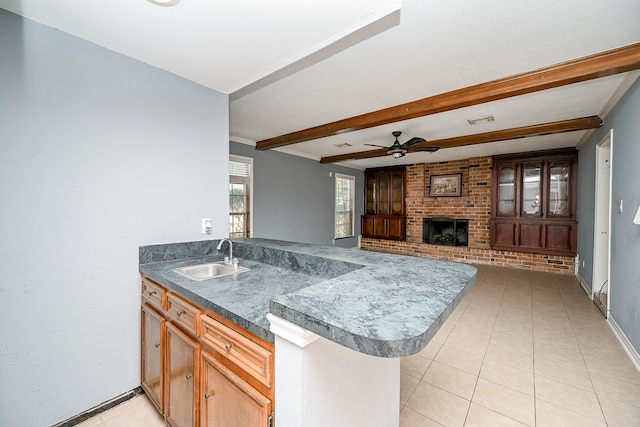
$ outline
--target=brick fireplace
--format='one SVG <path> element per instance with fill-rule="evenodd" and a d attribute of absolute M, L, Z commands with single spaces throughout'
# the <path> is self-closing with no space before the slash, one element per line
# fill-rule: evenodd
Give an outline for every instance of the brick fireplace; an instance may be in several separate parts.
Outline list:
<path fill-rule="evenodd" d="M 407 166 L 406 175 L 406 192 L 407 234 L 406 241 L 396 241 L 366 238 L 362 238 L 362 248 L 368 250 L 401 254 L 470 263 L 487 264 L 541 271 L 574 274 L 575 257 L 534 254 L 492 250 L 489 245 L 489 224 L 491 204 L 492 157 L 486 156 L 454 161 L 411 165 Z M 423 223 L 425 218 L 463 219 L 468 221 L 467 228 L 467 246 L 459 245 L 443 245 L 424 243 L 424 230 Z M 430 175 L 446 175 L 460 173 L 462 176 L 461 197 L 430 197 Z"/>

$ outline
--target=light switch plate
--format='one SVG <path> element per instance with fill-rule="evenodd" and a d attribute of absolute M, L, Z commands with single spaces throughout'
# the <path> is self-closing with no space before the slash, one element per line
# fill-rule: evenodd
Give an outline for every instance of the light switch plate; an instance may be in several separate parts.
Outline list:
<path fill-rule="evenodd" d="M 211 234 L 212 230 L 212 219 L 210 218 L 203 218 L 202 221 L 202 225 L 201 230 L 202 228 L 202 234 Z"/>

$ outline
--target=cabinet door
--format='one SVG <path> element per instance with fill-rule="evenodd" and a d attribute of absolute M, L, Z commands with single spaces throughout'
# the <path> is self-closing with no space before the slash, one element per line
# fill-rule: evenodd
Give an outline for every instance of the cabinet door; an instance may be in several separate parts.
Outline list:
<path fill-rule="evenodd" d="M 376 198 L 377 190 L 376 175 L 370 174 L 366 176 L 366 192 L 365 199 L 366 203 L 365 210 L 365 214 L 377 214 L 377 196 Z"/>
<path fill-rule="evenodd" d="M 201 427 L 268 427 L 271 413 L 271 401 L 256 390 L 207 352 L 202 352 L 201 358 L 202 362 L 202 398 L 200 423 Z"/>
<path fill-rule="evenodd" d="M 406 231 L 405 230 L 406 226 L 406 222 L 405 217 L 401 217 L 397 218 L 393 217 L 386 219 L 386 233 L 385 238 L 392 240 L 404 240 L 406 235 Z"/>
<path fill-rule="evenodd" d="M 508 165 L 502 165 L 498 166 L 497 177 L 497 195 L 495 208 L 495 215 L 503 217 L 512 217 L 516 215 L 516 173 L 517 169 L 515 164 L 510 164 Z"/>
<path fill-rule="evenodd" d="M 542 163 L 527 163 L 522 165 L 522 170 L 521 177 L 522 181 L 521 186 L 521 207 L 520 212 L 522 217 L 541 217 L 543 212 L 542 207 L 543 196 L 542 193 L 542 176 Z"/>
<path fill-rule="evenodd" d="M 170 322 L 169 321 L 166 326 L 166 367 L 165 380 L 166 386 L 165 390 L 166 400 L 166 420 L 169 425 L 176 427 L 196 426 L 197 382 L 198 357 L 200 350 L 200 345 Z"/>
<path fill-rule="evenodd" d="M 165 318 L 147 304 L 142 305 L 142 346 L 141 351 L 142 355 L 141 364 L 141 384 L 149 398 L 156 407 L 160 413 L 164 413 L 163 400 L 163 372 L 162 368 L 163 360 L 163 352 L 164 346 L 163 341 L 165 325 Z"/>
<path fill-rule="evenodd" d="M 375 236 L 374 231 L 374 217 L 372 216 L 367 216 L 363 215 L 361 218 L 361 233 L 363 237 L 372 238 L 376 237 Z"/>
<path fill-rule="evenodd" d="M 571 181 L 573 178 L 571 175 L 571 161 L 567 159 L 555 161 L 550 161 L 548 169 L 549 173 L 548 179 L 549 185 L 548 192 L 547 217 L 565 217 L 567 218 L 572 216 L 571 195 Z"/>
<path fill-rule="evenodd" d="M 404 172 L 392 172 L 390 177 L 390 181 L 391 215 L 404 215 Z"/>
<path fill-rule="evenodd" d="M 390 196 L 390 173 L 378 173 L 377 176 L 378 192 L 377 196 L 378 202 L 378 209 L 377 214 L 385 215 L 389 214 L 391 209 Z"/>

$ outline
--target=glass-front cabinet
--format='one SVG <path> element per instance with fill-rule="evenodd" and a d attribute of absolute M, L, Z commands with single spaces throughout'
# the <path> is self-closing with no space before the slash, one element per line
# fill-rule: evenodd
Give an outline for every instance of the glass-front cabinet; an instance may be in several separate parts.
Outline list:
<path fill-rule="evenodd" d="M 571 165 L 570 161 L 562 161 L 554 162 L 549 165 L 549 202 L 547 216 L 558 216 L 563 217 L 568 215 L 571 202 L 570 199 L 571 192 L 569 186 L 570 182 Z M 576 177 L 571 177 L 573 180 Z"/>
<path fill-rule="evenodd" d="M 523 153 L 494 156 L 491 229 L 491 245 L 493 249 L 562 255 L 575 255 L 577 244 L 576 197 L 577 151 L 572 148 L 530 153 Z"/>
<path fill-rule="evenodd" d="M 406 232 L 405 197 L 405 166 L 398 167 L 366 169 L 365 174 L 365 214 L 361 219 L 361 231 L 363 237 L 393 240 L 405 240 Z"/>
<path fill-rule="evenodd" d="M 522 166 L 522 199 L 521 212 L 522 216 L 528 216 L 535 217 L 541 215 L 541 192 L 542 188 L 541 183 L 542 178 L 541 174 L 542 168 L 542 164 L 538 163 L 526 164 Z"/>
<path fill-rule="evenodd" d="M 497 184 L 497 216 L 515 216 L 515 181 L 516 173 L 515 164 L 506 164 L 508 165 L 499 166 L 497 173 L 498 177 Z"/>

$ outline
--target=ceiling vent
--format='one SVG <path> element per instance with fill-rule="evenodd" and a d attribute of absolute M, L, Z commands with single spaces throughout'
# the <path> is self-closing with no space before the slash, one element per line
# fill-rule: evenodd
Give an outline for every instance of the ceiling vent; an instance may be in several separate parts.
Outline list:
<path fill-rule="evenodd" d="M 470 125 L 474 125 L 479 124 L 493 122 L 495 121 L 495 119 L 492 115 L 472 120 L 471 119 L 467 120 Z"/>

